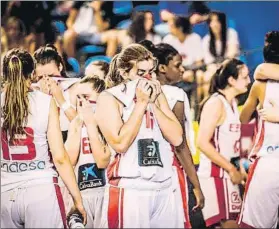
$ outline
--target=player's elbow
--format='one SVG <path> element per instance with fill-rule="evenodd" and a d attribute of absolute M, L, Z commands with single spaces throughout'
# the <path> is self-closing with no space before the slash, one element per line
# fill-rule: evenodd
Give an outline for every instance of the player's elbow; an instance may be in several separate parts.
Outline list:
<path fill-rule="evenodd" d="M 119 144 L 115 144 L 112 146 L 113 148 L 116 152 L 122 154 L 120 153 L 125 153 L 127 152 L 129 148 L 128 144 L 122 143 L 117 143 Z"/>
<path fill-rule="evenodd" d="M 176 147 L 180 146 L 182 144 L 183 140 L 182 135 L 180 135 L 174 138 L 173 139 L 171 144 Z"/>
<path fill-rule="evenodd" d="M 68 156 L 66 152 L 62 152 L 64 153 L 54 154 L 53 157 L 53 161 L 56 166 L 59 165 L 65 164 L 68 160 Z"/>
<path fill-rule="evenodd" d="M 107 168 L 107 167 L 109 163 L 109 159 L 107 159 L 103 158 L 103 159 L 96 160 L 97 167 L 100 169 L 104 169 Z"/>

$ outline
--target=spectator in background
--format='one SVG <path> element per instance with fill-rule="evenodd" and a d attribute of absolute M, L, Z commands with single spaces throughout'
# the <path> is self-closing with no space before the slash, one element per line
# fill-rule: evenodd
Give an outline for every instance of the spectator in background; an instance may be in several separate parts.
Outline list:
<path fill-rule="evenodd" d="M 22 48 L 27 50 L 28 52 L 33 53 L 35 50 L 35 40 L 31 40 L 26 37 L 26 30 L 24 25 L 22 21 L 19 19 L 15 17 L 9 17 L 6 22 L 4 27 L 6 36 L 7 45 L 6 50 L 10 50 L 14 48 Z"/>
<path fill-rule="evenodd" d="M 202 95 L 207 97 L 209 89 L 209 83 L 214 73 L 217 69 L 219 65 L 217 64 L 228 58 L 236 58 L 239 54 L 239 43 L 238 36 L 237 32 L 233 29 L 227 27 L 226 15 L 221 12 L 215 12 L 211 11 L 208 22 L 209 28 L 209 33 L 203 39 L 202 44 L 203 42 L 204 60 L 207 66 L 207 70 L 204 75 L 197 79 L 199 83 L 203 84 L 202 89 Z"/>
<path fill-rule="evenodd" d="M 193 25 L 200 23 L 207 20 L 209 16 L 210 10 L 207 6 L 205 2 L 199 1 L 194 1 L 190 3 L 189 9 L 188 11 L 190 23 Z"/>
<path fill-rule="evenodd" d="M 193 81 L 194 72 L 190 69 L 193 69 L 201 67 L 203 63 L 203 53 L 202 48 L 201 37 L 197 34 L 192 32 L 192 27 L 190 23 L 189 18 L 185 17 L 177 16 L 170 20 L 169 19 L 170 34 L 164 37 L 163 42 L 169 44 L 175 48 L 179 52 L 182 57 L 183 61 L 183 65 L 186 69 L 183 78 L 187 81 Z"/>
<path fill-rule="evenodd" d="M 168 34 L 165 38 L 164 36 L 163 42 L 172 45 L 175 49 L 179 51 L 183 59 L 183 65 L 186 67 L 192 67 L 199 66 L 202 64 L 203 58 L 203 53 L 202 49 L 201 38 L 198 34 L 194 33 L 192 33 L 192 27 L 190 23 L 189 18 L 185 17 L 177 16 L 169 21 L 169 25 L 171 34 Z"/>
<path fill-rule="evenodd" d="M 93 1 L 89 3 L 84 3 L 79 9 L 77 15 L 75 8 L 70 13 L 69 18 L 67 21 L 68 29 L 64 35 L 64 47 L 66 52 L 69 57 L 75 57 L 76 51 L 76 41 L 78 40 L 83 42 L 87 42 L 91 44 L 106 44 L 107 46 L 106 55 L 111 57 L 115 54 L 117 47 L 117 35 L 116 31 L 110 29 L 114 27 L 114 15 L 112 11 L 113 9 L 113 2 Z"/>
<path fill-rule="evenodd" d="M 183 2 L 181 3 L 189 4 L 188 12 L 184 12 L 189 16 L 189 20 L 192 25 L 194 25 L 202 22 L 207 20 L 210 12 L 210 10 L 207 6 L 205 2 L 198 1 L 194 1 L 192 2 Z M 165 9 L 166 10 L 162 10 L 160 14 L 163 21 L 167 21 L 167 22 L 175 17 L 175 14 Z"/>
<path fill-rule="evenodd" d="M 161 38 L 160 36 L 155 34 L 154 29 L 154 20 L 153 15 L 150 11 L 146 11 L 144 12 L 137 12 L 133 15 L 132 22 L 128 30 L 122 30 L 119 32 L 119 36 L 118 38 L 122 46 L 122 47 L 126 47 L 128 45 L 132 43 L 137 43 L 143 40 L 148 40 L 155 44 L 157 44 L 161 42 Z"/>
<path fill-rule="evenodd" d="M 99 76 L 97 77 L 105 81 L 105 78 L 109 70 L 109 64 L 107 62 L 103 61 L 93 61 L 86 67 L 85 72 L 85 76 Z"/>
<path fill-rule="evenodd" d="M 1 55 L 3 55 L 3 57 L 8 50 L 8 40 L 7 35 L 5 31 L 4 27 L 1 27 Z"/>
<path fill-rule="evenodd" d="M 10 1 L 3 5 L 3 12 L 1 9 L 1 14 L 3 15 L 2 19 L 2 23 L 5 24 L 10 17 L 15 17 L 21 20 L 25 27 L 26 31 L 26 39 L 29 42 L 35 40 L 36 43 L 30 52 L 33 53 L 36 48 L 44 44 L 45 42 L 45 34 L 51 33 L 51 22 L 49 2 L 43 1 Z M 1 4 L 2 7 L 2 1 Z"/>

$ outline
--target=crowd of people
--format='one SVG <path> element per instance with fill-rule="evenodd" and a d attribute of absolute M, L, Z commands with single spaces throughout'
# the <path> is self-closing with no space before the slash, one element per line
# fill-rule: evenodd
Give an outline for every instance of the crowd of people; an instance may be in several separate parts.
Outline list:
<path fill-rule="evenodd" d="M 204 2 L 183 3 L 189 5 L 189 10 L 183 15 L 176 15 L 166 9 L 161 10 L 160 15 L 163 22 L 161 25 L 165 25 L 165 31 L 158 31 L 155 26 L 155 15 L 150 11 L 135 11 L 131 16 L 131 23 L 126 29 L 120 29 L 117 25 L 121 20 L 129 18 L 129 16 L 118 15 L 114 13 L 114 2 L 90 1 L 64 1 L 56 3 L 50 2 L 31 2 L 12 1 L 2 5 L 2 16 L 1 37 L 2 57 L 9 50 L 15 47 L 23 47 L 32 54 L 39 46 L 49 43 L 53 43 L 62 57 L 66 65 L 66 70 L 71 70 L 72 68 L 67 60 L 71 57 L 81 60 L 77 51 L 83 45 L 88 44 L 105 46 L 105 56 L 112 57 L 128 45 L 133 43 L 137 43 L 144 39 L 149 40 L 156 44 L 163 42 L 171 45 L 178 50 L 183 60 L 183 66 L 185 70 L 183 77 L 184 83 L 191 101 L 191 105 L 195 106 L 205 98 L 208 94 L 210 79 L 222 61 L 226 58 L 237 58 L 240 52 L 240 46 L 237 32 L 234 28 L 229 28 L 225 13 L 219 12 L 211 11 Z M 191 29 L 197 24 L 205 23 L 208 22 L 208 34 L 202 37 Z M 66 30 L 63 34 L 56 31 L 57 30 L 52 22 L 59 20 L 64 22 L 66 26 Z M 27 12 L 28 7 L 28 12 L 32 10 L 36 13 L 32 16 L 32 20 L 23 12 Z M 160 4 L 157 2 L 146 2 L 146 4 Z M 138 2 L 133 2 L 133 6 L 138 5 Z M 197 94 L 192 92 L 197 88 Z"/>
<path fill-rule="evenodd" d="M 34 16 L 35 21 L 28 24 L 29 33 L 23 30 L 21 7 L 25 7 L 26 2 L 8 3 L 3 17 L 7 19 L 2 29 L 7 35 L 1 37 L 3 46 L 1 96 L 1 228 L 70 228 L 69 219 L 74 212 L 79 214 L 85 228 L 193 228 L 197 226 L 193 219 L 197 213 L 201 213 L 203 224 L 198 227 L 215 228 L 276 228 L 278 223 L 279 193 L 279 137 L 279 96 L 276 92 L 279 88 L 279 30 L 266 33 L 263 54 L 265 62 L 259 65 L 254 72 L 254 82 L 241 112 L 239 113 L 237 96 L 247 93 L 251 82 L 248 66 L 237 58 L 240 49 L 236 31 L 227 27 L 225 13 L 211 12 L 202 4 L 198 7 L 203 13 L 192 13 L 188 18 L 175 15 L 169 12 L 162 12 L 162 17 L 168 24 L 171 33 L 162 38 L 154 32 L 153 15 L 149 12 L 136 13 L 128 30 L 114 30 L 115 21 L 111 17 L 110 2 L 89 2 L 61 3 L 69 12 L 66 22 L 68 28 L 60 42 L 57 37 L 50 43 L 41 45 L 47 37 L 40 34 L 46 23 L 41 21 L 41 15 Z M 80 40 L 96 44 L 107 44 L 106 54 L 112 57 L 111 62 L 95 61 L 87 65 L 81 78 L 68 77 L 65 56 L 76 56 L 76 43 Z M 201 105 L 198 119 L 199 129 L 196 141 L 192 124 L 192 104 L 186 92 L 178 86 L 181 81 L 193 78 L 202 83 L 206 82 L 199 90 Z M 256 122 L 253 144 L 245 149 L 241 145 L 242 124 Z M 191 24 L 207 19 L 210 33 L 202 39 L 191 31 Z M 192 157 L 198 148 L 201 152 L 198 170 L 194 165 Z M 36 3 L 34 9 L 42 8 L 45 13 L 49 11 L 44 4 Z M 82 17 L 86 15 L 87 21 L 94 22 L 90 27 Z"/>

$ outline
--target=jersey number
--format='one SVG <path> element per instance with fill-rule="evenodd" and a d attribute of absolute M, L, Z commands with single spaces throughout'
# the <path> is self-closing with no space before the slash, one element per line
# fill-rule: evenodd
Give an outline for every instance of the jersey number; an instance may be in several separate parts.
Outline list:
<path fill-rule="evenodd" d="M 82 137 L 82 150 L 83 154 L 90 154 L 91 152 L 90 143 L 89 142 L 89 138 L 88 137 L 84 137 L 83 139 Z"/>
<path fill-rule="evenodd" d="M 25 135 L 26 137 L 22 139 L 15 139 L 12 144 L 11 142 L 8 146 L 8 142 L 7 133 L 4 131 L 1 132 L 2 149 L 3 155 L 3 159 L 8 160 L 31 160 L 35 159 L 36 155 L 36 150 L 34 142 L 33 144 L 34 136 L 34 132 L 32 128 L 26 127 L 24 129 L 26 133 Z M 14 154 L 10 153 L 9 150 L 9 146 L 26 146 L 28 150 L 28 153 Z"/>

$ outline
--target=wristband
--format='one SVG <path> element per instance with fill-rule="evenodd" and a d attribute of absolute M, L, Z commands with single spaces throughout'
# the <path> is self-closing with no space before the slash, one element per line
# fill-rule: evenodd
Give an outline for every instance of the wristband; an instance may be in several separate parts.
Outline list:
<path fill-rule="evenodd" d="M 71 104 L 70 103 L 66 101 L 66 102 L 63 103 L 60 107 L 64 112 L 71 107 Z"/>

